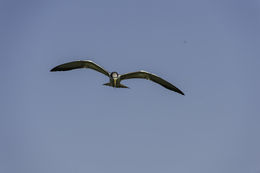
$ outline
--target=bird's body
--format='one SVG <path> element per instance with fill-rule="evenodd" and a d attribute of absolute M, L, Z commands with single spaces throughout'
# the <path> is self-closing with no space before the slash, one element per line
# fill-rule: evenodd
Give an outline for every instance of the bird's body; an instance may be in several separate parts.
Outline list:
<path fill-rule="evenodd" d="M 113 87 L 118 88 L 130 88 L 126 86 L 125 86 L 119 82 L 121 82 L 121 80 L 120 75 L 116 72 L 111 72 L 109 78 L 110 76 L 110 82 L 108 83 L 102 84 L 104 85 Z"/>
<path fill-rule="evenodd" d="M 110 75 L 110 85 L 111 83 L 113 87 L 119 88 L 120 82 L 120 77 L 118 73 L 116 72 L 112 72 Z"/>
<path fill-rule="evenodd" d="M 110 73 L 100 66 L 89 60 L 84 60 L 86 61 L 75 61 L 63 64 L 62 64 L 51 69 L 51 72 L 56 71 L 66 71 L 81 68 L 89 68 L 97 71 L 105 75 L 110 78 L 109 83 L 102 84 L 104 85 L 113 87 L 118 88 L 129 88 L 121 83 L 122 80 L 137 78 L 140 78 L 150 80 L 159 84 L 168 89 L 176 92 L 180 94 L 184 95 L 184 93 L 176 87 L 170 83 L 154 74 L 144 71 L 140 71 L 129 73 L 125 73 L 127 74 L 120 75 L 116 72 L 112 72 Z"/>

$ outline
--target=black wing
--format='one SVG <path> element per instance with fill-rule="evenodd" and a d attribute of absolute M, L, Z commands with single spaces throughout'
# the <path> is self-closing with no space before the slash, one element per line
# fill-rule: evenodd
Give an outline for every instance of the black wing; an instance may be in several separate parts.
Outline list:
<path fill-rule="evenodd" d="M 144 71 L 139 71 L 137 72 L 127 73 L 120 76 L 121 81 L 122 80 L 136 78 L 141 78 L 145 79 L 150 80 L 159 84 L 168 89 L 176 92 L 183 95 L 185 94 L 179 89 L 170 83 L 163 79 L 151 73 Z"/>
<path fill-rule="evenodd" d="M 109 72 L 105 70 L 105 69 L 100 66 L 89 60 L 83 60 L 85 61 L 80 60 L 82 61 L 75 61 L 59 65 L 50 70 L 51 72 L 58 71 L 66 71 L 75 69 L 84 68 L 89 68 L 97 71 L 109 77 Z"/>

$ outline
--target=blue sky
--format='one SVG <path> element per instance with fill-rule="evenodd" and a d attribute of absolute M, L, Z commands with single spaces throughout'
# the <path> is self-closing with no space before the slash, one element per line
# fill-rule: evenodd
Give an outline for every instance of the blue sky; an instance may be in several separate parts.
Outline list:
<path fill-rule="evenodd" d="M 1 88 L 0 145 L 0 172 L 11 173 L 90 172 L 95 173 L 130 173 L 134 172 L 165 173 L 177 172 L 182 173 L 260 173 L 260 137 L 259 94 L 260 82 L 259 78 L 260 54 L 260 3 L 256 0 L 215 0 L 177 0 L 171 1 L 135 0 L 63 1 L 56 0 L 48 1 L 23 1 L 1 0 L 0 5 L 0 26 Z M 65 62 L 85 59 L 92 60 L 109 70 L 123 73 L 141 70 L 152 72 L 171 82 L 183 91 L 186 95 L 182 96 L 149 81 L 141 80 L 129 80 L 122 82 L 132 89 L 115 89 L 101 85 L 108 82 L 108 78 L 94 71 L 85 69 L 66 72 L 49 73 L 50 68 Z"/>

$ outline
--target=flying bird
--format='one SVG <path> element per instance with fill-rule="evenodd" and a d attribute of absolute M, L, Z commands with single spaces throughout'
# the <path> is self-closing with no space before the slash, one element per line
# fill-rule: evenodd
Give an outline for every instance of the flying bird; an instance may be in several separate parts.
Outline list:
<path fill-rule="evenodd" d="M 128 88 L 128 87 L 120 83 L 123 80 L 137 78 L 145 79 L 150 80 L 161 85 L 162 86 L 168 89 L 176 92 L 182 95 L 184 95 L 184 93 L 179 89 L 170 83 L 154 74 L 142 70 L 140 71 L 123 74 L 121 75 L 116 72 L 112 72 L 110 73 L 103 68 L 92 61 L 88 60 L 80 60 L 78 61 L 74 61 L 62 64 L 57 66 L 50 70 L 51 72 L 60 71 L 67 71 L 75 69 L 85 68 L 89 68 L 99 72 L 109 77 L 110 81 L 108 83 L 102 84 L 104 85 L 113 87 L 118 88 Z"/>

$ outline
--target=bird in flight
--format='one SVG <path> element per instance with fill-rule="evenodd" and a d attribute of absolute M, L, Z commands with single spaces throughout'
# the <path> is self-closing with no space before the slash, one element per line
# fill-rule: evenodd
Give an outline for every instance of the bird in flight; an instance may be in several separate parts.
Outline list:
<path fill-rule="evenodd" d="M 161 85 L 162 86 L 168 89 L 176 92 L 182 95 L 184 95 L 184 93 L 179 89 L 170 83 L 154 74 L 144 71 L 140 71 L 128 73 L 120 75 L 116 72 L 112 72 L 110 73 L 103 68 L 92 61 L 88 60 L 81 60 L 79 61 L 74 61 L 62 64 L 57 66 L 50 70 L 51 72 L 60 71 L 65 71 L 82 68 L 89 68 L 99 72 L 109 77 L 110 81 L 108 83 L 102 84 L 104 85 L 113 87 L 118 88 L 128 88 L 128 87 L 120 83 L 123 80 L 137 78 L 145 79 L 150 80 Z"/>

